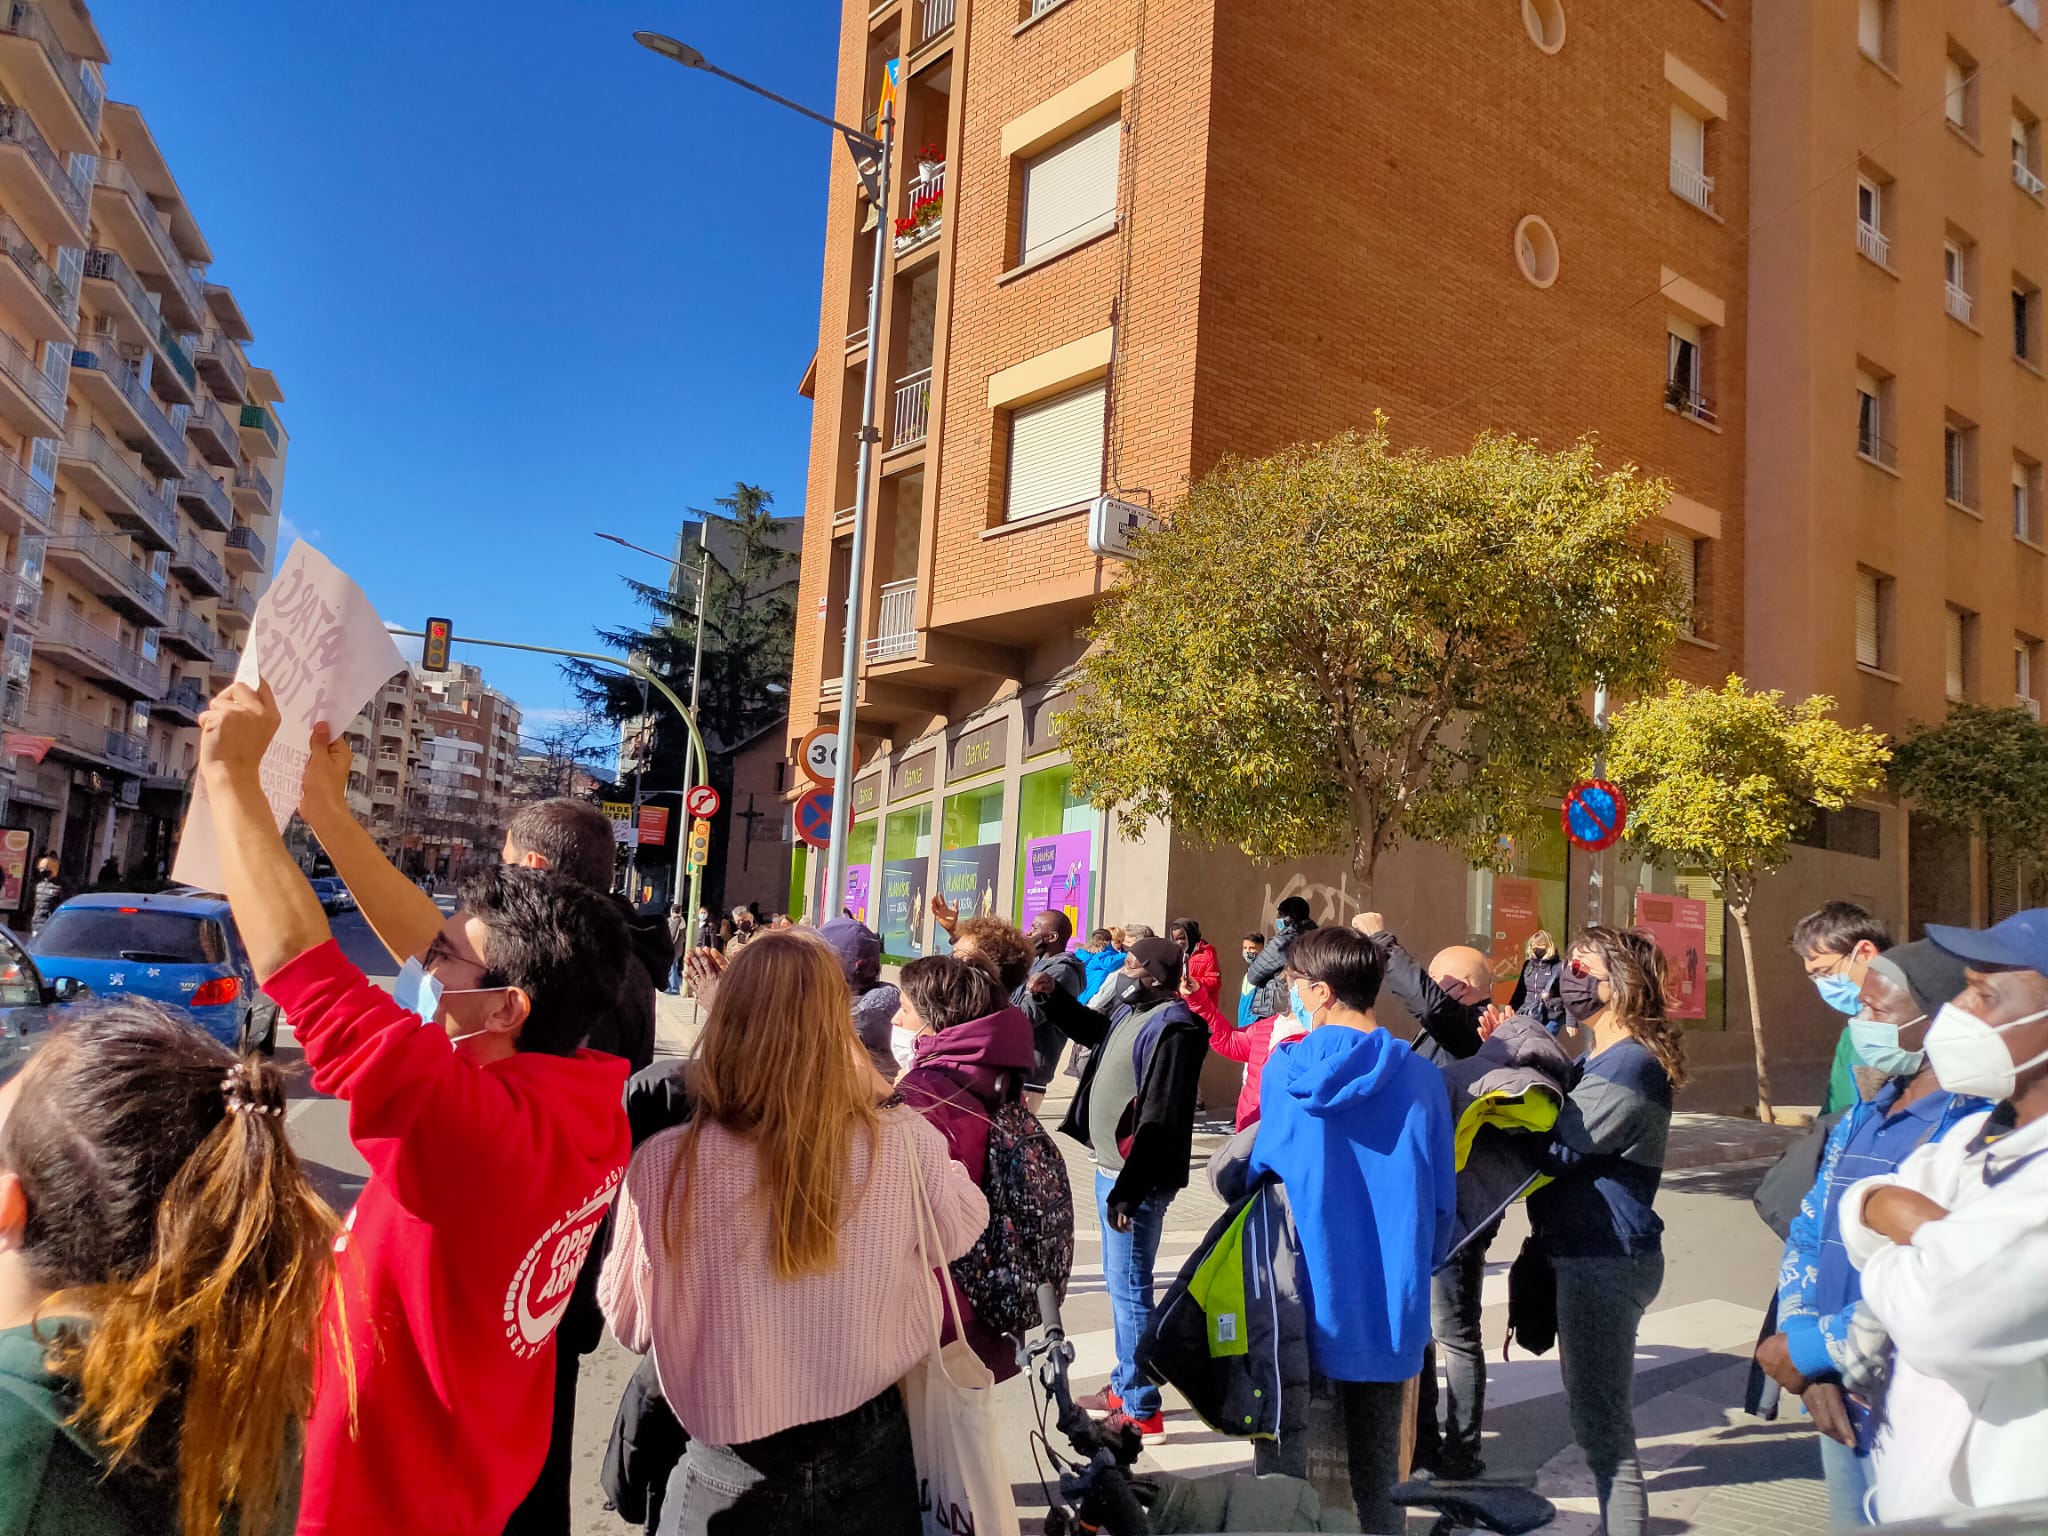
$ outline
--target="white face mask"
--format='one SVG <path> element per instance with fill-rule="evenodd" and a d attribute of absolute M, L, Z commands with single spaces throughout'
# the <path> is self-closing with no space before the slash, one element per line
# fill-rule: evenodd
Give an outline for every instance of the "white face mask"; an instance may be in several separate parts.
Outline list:
<path fill-rule="evenodd" d="M 913 1062 L 918 1033 L 892 1024 L 891 1049 L 899 1070 L 908 1070 Z"/>
<path fill-rule="evenodd" d="M 394 983 L 393 996 L 400 1006 L 419 1015 L 424 1025 L 437 1024 L 442 999 L 451 995 L 466 995 L 478 991 L 498 989 L 458 989 L 452 993 L 445 989 L 440 981 L 425 969 L 420 959 L 416 956 L 406 960 Z M 491 1032 L 485 1028 L 449 1037 L 451 1048 L 461 1042 Z"/>
<path fill-rule="evenodd" d="M 2000 1036 L 2005 1031 L 2048 1018 L 2048 1009 L 1993 1026 L 1949 1002 L 1941 1006 L 1927 1032 L 1924 1049 L 1940 1086 L 1951 1093 L 2003 1102 L 2015 1096 L 2018 1075 L 2048 1060 L 2048 1051 L 2017 1064 Z"/>

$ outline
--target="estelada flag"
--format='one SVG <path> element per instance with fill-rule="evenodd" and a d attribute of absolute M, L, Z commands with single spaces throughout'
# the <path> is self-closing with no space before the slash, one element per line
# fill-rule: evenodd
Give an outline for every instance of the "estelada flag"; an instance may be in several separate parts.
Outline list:
<path fill-rule="evenodd" d="M 884 76 L 876 112 L 877 127 L 885 120 L 891 117 L 899 95 L 901 59 L 890 59 L 885 65 Z"/>

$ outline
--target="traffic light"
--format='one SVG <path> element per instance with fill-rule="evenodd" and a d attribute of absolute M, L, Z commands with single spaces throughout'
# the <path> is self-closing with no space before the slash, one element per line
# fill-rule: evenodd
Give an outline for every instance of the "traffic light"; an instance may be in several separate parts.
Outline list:
<path fill-rule="evenodd" d="M 695 868 L 703 868 L 708 862 L 710 836 L 710 822 L 705 819 L 698 819 L 693 824 L 688 853 L 688 864 Z"/>
<path fill-rule="evenodd" d="M 422 663 L 422 670 L 430 672 L 443 672 L 448 669 L 452 636 L 452 621 L 444 618 L 431 618 L 426 621 Z"/>

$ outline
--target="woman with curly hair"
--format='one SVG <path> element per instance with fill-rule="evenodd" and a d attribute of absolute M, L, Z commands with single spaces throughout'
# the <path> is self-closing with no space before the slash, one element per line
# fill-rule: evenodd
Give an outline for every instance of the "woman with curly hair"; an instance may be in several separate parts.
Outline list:
<path fill-rule="evenodd" d="M 1529 1199 L 1530 1220 L 1556 1271 L 1557 1331 L 1567 1405 L 1574 1433 L 1595 1476 L 1604 1527 L 1609 1536 L 1640 1536 L 1647 1523 L 1646 1495 L 1633 1424 L 1634 1357 L 1639 1324 L 1663 1280 L 1662 1222 L 1652 1209 L 1663 1170 L 1674 1092 L 1686 1079 L 1681 1031 L 1666 1016 L 1658 952 L 1647 935 L 1596 926 L 1585 929 L 1573 943 L 1559 984 L 1563 1007 L 1587 1049 L 1574 1066 L 1572 1087 L 1542 1161 L 1552 1181 Z"/>

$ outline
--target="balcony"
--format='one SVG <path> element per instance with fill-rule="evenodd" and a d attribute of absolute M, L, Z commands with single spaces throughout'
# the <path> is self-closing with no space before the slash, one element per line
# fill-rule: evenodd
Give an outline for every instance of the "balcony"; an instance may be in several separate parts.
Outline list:
<path fill-rule="evenodd" d="M 921 442 L 926 438 L 928 422 L 931 369 L 928 365 L 898 381 L 895 387 L 892 414 L 891 449 L 901 449 Z"/>
<path fill-rule="evenodd" d="M 140 455 L 149 471 L 158 476 L 176 476 L 182 472 L 185 454 L 182 428 L 184 408 L 175 406 L 168 417 L 148 391 L 136 365 L 114 350 L 114 337 L 100 332 L 72 350 L 72 377 L 78 389 L 113 426 L 117 437 Z"/>
<path fill-rule="evenodd" d="M 1665 405 L 1678 414 L 1710 426 L 1717 425 L 1718 419 L 1714 403 L 1695 387 L 1679 380 L 1667 381 Z"/>
<path fill-rule="evenodd" d="M 73 429 L 59 448 L 59 469 L 121 527 L 153 547 L 166 550 L 175 548 L 178 537 L 177 515 L 173 491 L 152 485 L 120 456 L 110 441 L 96 429 Z"/>
<path fill-rule="evenodd" d="M 0 106 L 0 194 L 38 241 L 46 245 L 76 247 L 84 245 L 87 226 L 87 195 L 67 173 L 27 112 L 20 107 Z"/>
<path fill-rule="evenodd" d="M 875 632 L 866 644 L 866 657 L 871 663 L 912 656 L 917 645 L 914 622 L 917 582 L 913 579 L 884 584 L 880 590 Z"/>
<path fill-rule="evenodd" d="M 257 600 L 254 594 L 245 588 L 236 587 L 222 593 L 216 605 L 215 620 L 223 630 L 234 629 L 245 632 L 252 623 Z"/>
<path fill-rule="evenodd" d="M 214 649 L 209 668 L 209 676 L 216 679 L 231 679 L 238 670 L 241 654 L 240 647 L 230 643 L 223 643 Z"/>
<path fill-rule="evenodd" d="M 1712 212 L 1713 179 L 1707 176 L 1697 167 L 1673 157 L 1670 163 L 1670 188 L 1674 192 L 1703 211 Z"/>
<path fill-rule="evenodd" d="M 95 248 L 85 254 L 84 281 L 88 291 L 94 295 L 97 310 L 115 321 L 115 331 L 127 345 L 151 347 L 156 354 L 157 365 L 151 372 L 156 393 L 176 404 L 192 405 L 198 378 L 196 368 L 151 295 L 116 251 Z"/>
<path fill-rule="evenodd" d="M 198 365 L 216 394 L 239 406 L 248 402 L 248 385 L 246 365 L 235 342 L 218 329 L 208 329 L 202 336 L 199 348 Z"/>
<path fill-rule="evenodd" d="M 274 457 L 279 450 L 280 438 L 275 416 L 268 408 L 260 405 L 245 405 L 240 409 L 238 423 L 241 446 L 250 458 Z"/>
<path fill-rule="evenodd" d="M 0 332 L 0 417 L 27 437 L 52 437 L 60 435 L 65 409 L 65 389 L 45 375 L 22 347 Z"/>
<path fill-rule="evenodd" d="M 38 656 L 67 666 L 129 697 L 153 700 L 163 693 L 164 677 L 161 661 L 146 659 L 140 652 L 124 645 L 116 634 L 98 627 L 80 616 L 69 612 L 52 615 L 44 624 L 35 642 Z"/>
<path fill-rule="evenodd" d="M 46 543 L 45 567 L 64 571 L 78 583 L 136 622 L 152 626 L 161 626 L 168 611 L 168 592 L 118 539 L 76 522 L 60 523 Z"/>
<path fill-rule="evenodd" d="M 180 331 L 198 331 L 206 322 L 206 313 L 198 285 L 194 282 L 184 257 L 144 188 L 122 161 L 103 157 L 98 163 L 92 212 L 103 234 L 112 233 L 113 243 L 126 252 L 146 283 L 160 290 L 162 311 Z"/>
<path fill-rule="evenodd" d="M 25 466 L 0 453 L 0 513 L 11 513 L 21 520 L 20 532 L 35 532 L 47 527 L 54 508 L 54 494 L 34 478 Z"/>
<path fill-rule="evenodd" d="M 170 685 L 161 698 L 151 706 L 151 718 L 185 726 L 197 726 L 200 714 L 207 708 L 209 700 L 204 684 L 196 678 L 186 677 Z"/>
<path fill-rule="evenodd" d="M 957 0 L 924 0 L 920 12 L 917 46 L 921 47 L 937 39 L 953 27 Z"/>
<path fill-rule="evenodd" d="M 159 640 L 163 647 L 194 660 L 208 661 L 219 644 L 211 623 L 195 610 L 188 607 L 177 612 L 170 623 L 161 629 Z"/>
<path fill-rule="evenodd" d="M 201 526 L 217 531 L 225 531 L 234 525 L 234 513 L 229 493 L 204 465 L 192 463 L 185 466 L 183 477 L 177 483 L 177 499 Z"/>
<path fill-rule="evenodd" d="M 11 217 L 0 215 L 0 244 L 9 260 L 0 261 L 0 301 L 35 341 L 71 341 L 75 330 L 78 294 L 46 263 L 39 248 Z"/>
<path fill-rule="evenodd" d="M 226 586 L 226 575 L 221 559 L 190 534 L 181 536 L 178 547 L 170 556 L 169 569 L 199 596 L 216 597 Z"/>
<path fill-rule="evenodd" d="M 900 258 L 936 240 L 942 230 L 944 203 L 944 163 L 937 163 L 929 174 L 922 174 L 911 182 L 908 213 L 894 222 L 893 254 Z"/>
<path fill-rule="evenodd" d="M 235 507 L 245 515 L 261 515 L 273 509 L 274 491 L 267 477 L 252 463 L 243 465 L 234 476 L 232 493 Z"/>
<path fill-rule="evenodd" d="M 76 57 L 63 45 L 40 4 L 0 1 L 0 86 L 46 127 L 56 153 L 94 154 L 98 149 L 102 97 Z"/>
<path fill-rule="evenodd" d="M 140 772 L 147 762 L 147 742 L 120 729 L 53 704 L 30 705 L 23 713 L 19 728 L 26 734 L 50 737 L 65 756 Z"/>
<path fill-rule="evenodd" d="M 1859 456 L 1887 469 L 1896 469 L 1897 459 L 1895 445 L 1874 431 L 1859 427 L 1856 450 Z"/>
<path fill-rule="evenodd" d="M 1953 318 L 1966 325 L 1972 323 L 1973 301 L 1967 291 L 1953 282 L 1945 284 L 1945 311 Z"/>
<path fill-rule="evenodd" d="M 1881 266 L 1889 266 L 1889 238 L 1873 225 L 1859 220 L 1856 233 L 1858 251 L 1867 258 Z"/>
<path fill-rule="evenodd" d="M 227 568 L 238 574 L 260 573 L 268 569 L 268 553 L 264 541 L 247 524 L 239 524 L 227 534 L 225 550 Z"/>
<path fill-rule="evenodd" d="M 195 408 L 188 416 L 185 424 L 187 435 L 206 461 L 219 468 L 232 469 L 241 461 L 237 433 L 218 403 L 209 398 L 201 398 Z"/>
<path fill-rule="evenodd" d="M 2012 178 L 2015 184 L 2032 197 L 2039 201 L 2043 197 L 2044 187 L 2043 180 L 2016 152 L 2012 161 Z"/>

